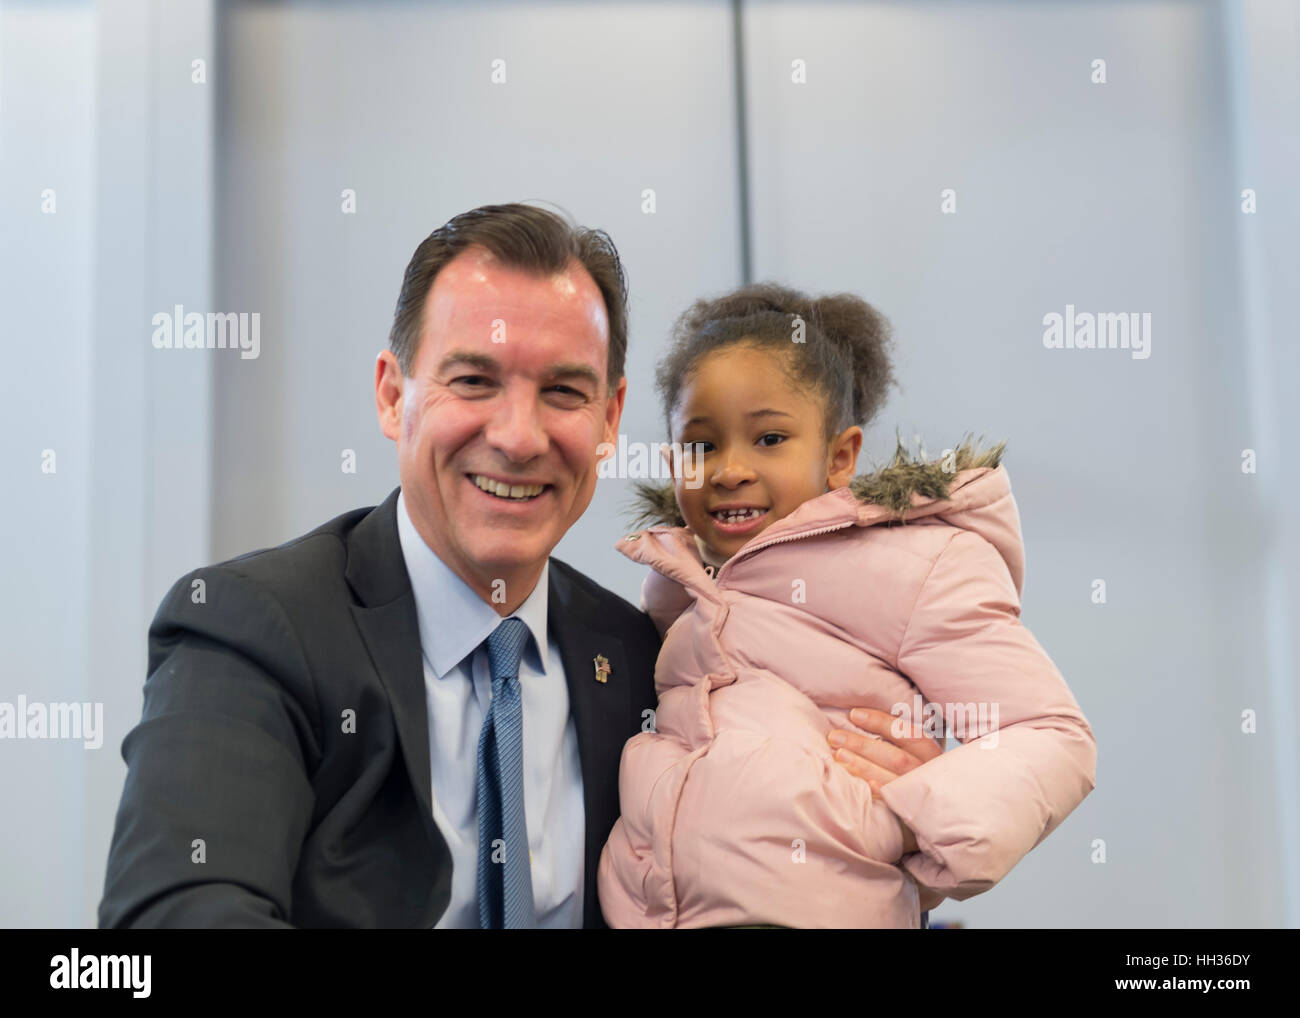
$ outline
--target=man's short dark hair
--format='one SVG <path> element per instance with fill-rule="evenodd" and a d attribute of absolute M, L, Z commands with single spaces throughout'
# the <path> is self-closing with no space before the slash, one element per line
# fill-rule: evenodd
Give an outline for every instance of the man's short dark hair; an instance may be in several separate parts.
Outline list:
<path fill-rule="evenodd" d="M 406 269 L 388 342 L 405 376 L 411 376 L 418 349 L 426 299 L 440 270 L 465 249 L 475 245 L 485 248 L 505 266 L 542 276 L 565 272 L 575 259 L 586 269 L 604 297 L 609 329 L 607 380 L 611 392 L 623 376 L 627 344 L 627 286 L 623 267 L 613 242 L 603 230 L 584 228 L 544 208 L 518 203 L 483 206 L 456 216 L 434 231 L 417 247 Z"/>

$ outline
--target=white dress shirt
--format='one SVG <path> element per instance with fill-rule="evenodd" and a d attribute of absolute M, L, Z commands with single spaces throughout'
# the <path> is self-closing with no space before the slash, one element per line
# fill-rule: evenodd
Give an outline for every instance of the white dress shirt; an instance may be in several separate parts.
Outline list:
<path fill-rule="evenodd" d="M 417 533 L 399 493 L 397 508 L 398 536 L 416 602 L 422 653 L 430 742 L 433 816 L 450 849 L 453 867 L 450 905 L 434 928 L 477 928 L 479 924 L 477 886 L 477 756 L 479 735 L 492 697 L 486 638 L 504 619 L 441 561 Z M 585 810 L 577 740 L 561 656 L 547 628 L 549 560 L 532 592 L 512 616 L 524 621 L 531 635 L 521 659 L 519 677 L 523 718 L 523 760 L 525 815 L 532 861 L 531 880 L 539 927 L 582 927 L 585 836 Z"/>

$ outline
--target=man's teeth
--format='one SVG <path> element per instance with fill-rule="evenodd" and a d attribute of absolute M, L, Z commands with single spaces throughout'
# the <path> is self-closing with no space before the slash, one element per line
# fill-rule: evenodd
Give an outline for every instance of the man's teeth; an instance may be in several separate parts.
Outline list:
<path fill-rule="evenodd" d="M 471 475 L 472 482 L 482 490 L 498 497 L 516 499 L 526 499 L 538 495 L 543 491 L 545 486 L 537 484 L 527 485 L 508 485 L 481 475 Z"/>
<path fill-rule="evenodd" d="M 723 522 L 740 522 L 752 519 L 763 514 L 765 510 L 754 508 L 746 508 L 748 509 L 726 510 L 715 511 L 712 515 L 716 518 Z"/>

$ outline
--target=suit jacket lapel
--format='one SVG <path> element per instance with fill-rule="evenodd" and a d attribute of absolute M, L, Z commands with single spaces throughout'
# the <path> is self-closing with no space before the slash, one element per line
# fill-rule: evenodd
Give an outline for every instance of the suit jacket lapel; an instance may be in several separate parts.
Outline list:
<path fill-rule="evenodd" d="M 631 699 L 630 676 L 622 642 L 604 630 L 600 622 L 599 606 L 572 583 L 551 560 L 547 624 L 560 649 L 579 746 L 585 816 L 584 897 L 583 901 L 584 927 L 604 926 L 596 894 L 596 877 L 600 854 L 619 812 L 618 769 L 623 747 L 627 739 Z M 598 680 L 596 658 L 599 654 L 609 661 L 603 682 Z"/>
<path fill-rule="evenodd" d="M 416 607 L 399 540 L 396 519 L 397 488 L 355 527 L 349 538 L 346 578 L 361 603 L 350 606 L 380 678 L 389 693 L 404 760 L 418 799 L 427 832 L 435 845 L 449 851 L 432 815 L 429 731 L 420 637 Z"/>

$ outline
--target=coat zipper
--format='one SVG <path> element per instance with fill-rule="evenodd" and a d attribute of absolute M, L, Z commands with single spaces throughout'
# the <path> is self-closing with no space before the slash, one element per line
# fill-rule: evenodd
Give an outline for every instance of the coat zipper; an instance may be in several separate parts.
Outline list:
<path fill-rule="evenodd" d="M 849 520 L 807 531 L 787 535 L 763 542 L 741 551 L 722 566 L 714 578 L 715 584 L 721 584 L 724 573 L 733 563 L 763 548 L 777 544 L 806 537 L 815 536 L 855 525 L 855 521 Z"/>

